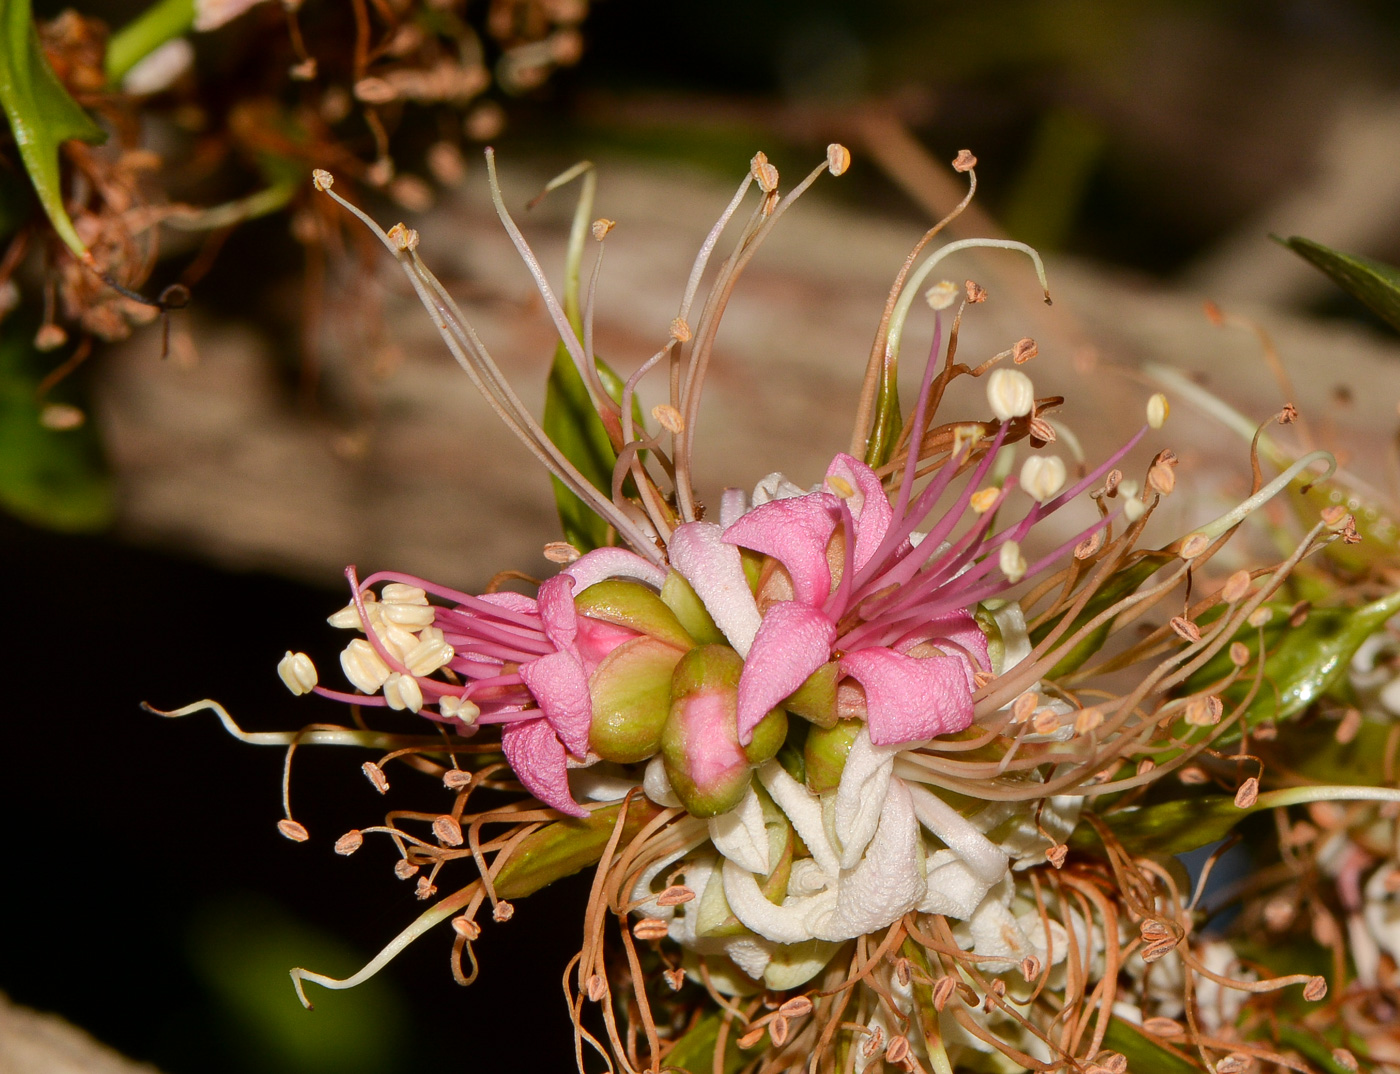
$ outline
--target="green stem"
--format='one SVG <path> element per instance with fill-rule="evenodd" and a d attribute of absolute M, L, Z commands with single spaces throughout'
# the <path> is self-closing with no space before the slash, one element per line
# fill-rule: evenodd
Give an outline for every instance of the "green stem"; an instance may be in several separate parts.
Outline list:
<path fill-rule="evenodd" d="M 133 66 L 160 46 L 190 30 L 195 16 L 194 0 L 161 0 L 109 38 L 104 67 L 109 84 L 116 84 Z"/>

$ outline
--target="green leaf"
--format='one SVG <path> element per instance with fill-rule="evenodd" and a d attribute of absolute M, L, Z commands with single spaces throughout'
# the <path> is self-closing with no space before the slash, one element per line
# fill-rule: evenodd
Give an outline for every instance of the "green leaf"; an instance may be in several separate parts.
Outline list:
<path fill-rule="evenodd" d="M 72 138 L 99 144 L 107 135 L 69 95 L 46 62 L 32 19 L 29 0 L 0 0 L 0 104 L 6 115 L 27 172 L 42 205 L 58 235 L 75 255 L 84 259 L 88 252 L 77 234 L 62 202 L 58 151 L 61 143 Z"/>
<path fill-rule="evenodd" d="M 867 443 L 865 461 L 867 465 L 877 468 L 888 462 L 903 428 L 898 389 L 898 358 L 887 351 L 881 373 L 875 408 L 875 418 Z"/>
<path fill-rule="evenodd" d="M 165 43 L 184 34 L 192 27 L 195 14 L 194 0 L 160 0 L 110 37 L 104 61 L 104 71 L 110 84 L 116 84 L 135 64 Z"/>
<path fill-rule="evenodd" d="M 1190 851 L 1225 838 L 1251 812 L 1235 805 L 1233 798 L 1227 796 L 1207 795 L 1166 801 L 1144 806 L 1124 809 L 1100 818 L 1116 838 L 1133 854 L 1161 859 Z M 1069 841 L 1073 849 L 1096 853 L 1102 848 L 1099 837 L 1092 825 L 1080 824 Z"/>
<path fill-rule="evenodd" d="M 579 819 L 567 818 L 550 823 L 525 838 L 496 876 L 494 885 L 499 897 L 510 899 L 523 898 L 556 881 L 597 863 L 612 835 L 621 803 L 592 811 L 588 817 Z M 624 845 L 662 811 L 647 798 L 634 798 L 628 811 L 621 840 Z"/>
<path fill-rule="evenodd" d="M 1201 1066 L 1187 1059 L 1179 1052 L 1159 1042 L 1137 1027 L 1115 1016 L 1110 1021 L 1103 1042 L 1104 1048 L 1124 1055 L 1128 1060 L 1128 1069 L 1156 1074 L 1200 1074 Z"/>
<path fill-rule="evenodd" d="M 1294 236 L 1284 239 L 1275 236 L 1275 240 L 1291 249 L 1326 274 L 1341 288 L 1364 304 L 1396 330 L 1400 332 L 1400 269 L 1372 259 L 1335 250 L 1305 238 Z"/>
<path fill-rule="evenodd" d="M 713 1060 L 722 1016 L 716 1012 L 701 1017 L 667 1055 L 666 1064 L 667 1068 L 676 1068 L 695 1074 L 710 1074 L 713 1070 Z M 741 1052 L 736 1043 L 736 1034 L 743 1031 L 737 1024 L 732 1026 L 726 1045 L 722 1068 L 723 1074 L 734 1074 L 749 1061 L 750 1057 Z"/>
<path fill-rule="evenodd" d="M 611 496 L 613 470 L 617 457 L 604 426 L 595 409 L 586 386 L 563 341 L 557 345 L 548 380 L 543 419 L 544 431 L 559 449 L 590 483 L 607 497 Z M 556 478 L 552 478 L 556 503 L 565 539 L 583 553 L 609 544 L 608 524 Z M 614 399 L 620 400 L 623 383 L 614 372 L 599 360 L 597 364 L 602 383 Z"/>
<path fill-rule="evenodd" d="M 1255 697 L 1244 722 L 1251 727 L 1266 719 L 1287 719 L 1303 711 L 1341 678 L 1353 654 L 1367 638 L 1382 628 L 1386 620 L 1400 611 L 1400 591 L 1390 596 L 1358 608 L 1321 608 L 1310 610 L 1306 621 L 1296 629 L 1288 624 L 1288 609 L 1279 606 L 1264 631 L 1265 657 L 1265 684 Z M 1189 678 L 1181 688 L 1183 694 L 1200 691 L 1227 675 L 1231 667 L 1227 648 Z M 1247 667 L 1244 675 L 1222 695 L 1226 708 L 1243 700 L 1251 685 Z M 1252 660 L 1259 653 L 1260 635 L 1258 629 L 1246 626 L 1235 637 L 1249 648 Z M 1236 728 L 1218 740 L 1224 744 L 1240 734 Z"/>
<path fill-rule="evenodd" d="M 32 347 L 33 322 L 13 316 L 0 325 L 0 507 L 27 522 L 52 529 L 72 532 L 97 530 L 111 522 L 113 494 L 103 466 L 97 438 L 90 426 L 64 431 L 49 430 L 40 423 L 41 408 L 35 393 L 51 359 L 39 354 Z"/>

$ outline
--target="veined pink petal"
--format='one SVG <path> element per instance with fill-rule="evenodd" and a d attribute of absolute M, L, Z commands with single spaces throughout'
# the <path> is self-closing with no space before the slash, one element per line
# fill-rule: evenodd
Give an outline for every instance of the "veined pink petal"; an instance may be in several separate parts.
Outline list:
<path fill-rule="evenodd" d="M 596 549 L 586 554 L 559 572 L 575 579 L 574 593 L 581 593 L 591 585 L 609 578 L 629 578 L 643 582 L 659 590 L 665 582 L 666 571 L 633 553 L 623 548 L 608 547 Z"/>
<path fill-rule="evenodd" d="M 752 739 L 754 729 L 771 709 L 795 690 L 819 667 L 829 659 L 836 632 L 835 625 L 819 610 L 794 601 L 783 601 L 770 606 L 762 621 L 747 658 L 737 687 L 737 724 L 740 744 L 747 745 Z"/>
<path fill-rule="evenodd" d="M 853 562 L 857 570 L 864 566 L 881 543 L 892 519 L 892 509 L 879 478 L 869 466 L 846 453 L 836 455 L 827 472 L 827 477 L 838 476 L 852 486 L 855 494 L 846 501 L 857 524 L 857 536 Z"/>
<path fill-rule="evenodd" d="M 971 724 L 974 715 L 965 659 L 960 656 L 909 657 L 886 648 L 873 647 L 846 654 L 841 660 L 841 670 L 861 683 L 866 693 L 868 727 L 872 744 L 884 745 L 923 741 L 939 735 L 962 730 Z"/>
<path fill-rule="evenodd" d="M 569 790 L 564 747 L 545 718 L 508 724 L 502 731 L 503 752 L 512 769 L 525 787 L 543 803 L 569 816 L 584 817 L 588 813 L 575 802 Z"/>
<path fill-rule="evenodd" d="M 731 646 L 742 656 L 747 656 L 761 621 L 757 607 L 744 574 L 738 549 L 723 540 L 720 528 L 713 523 L 694 522 L 681 525 L 673 532 L 668 548 L 670 565 L 688 581 Z"/>
<path fill-rule="evenodd" d="M 772 501 L 753 509 L 724 531 L 724 541 L 772 556 L 786 567 L 792 579 L 796 599 L 807 605 L 820 606 L 830 594 L 831 580 L 826 554 L 827 546 L 837 524 L 840 501 L 829 493 L 818 492 L 798 497 Z"/>
<path fill-rule="evenodd" d="M 587 756 L 592 707 L 587 677 L 577 657 L 569 651 L 559 651 L 520 666 L 518 674 L 538 703 L 545 719 L 569 752 L 580 758 Z"/>
<path fill-rule="evenodd" d="M 567 574 L 558 574 L 541 584 L 538 591 L 537 603 L 546 636 L 558 649 L 567 650 L 572 646 L 577 630 L 577 615 L 573 599 L 575 580 Z"/>

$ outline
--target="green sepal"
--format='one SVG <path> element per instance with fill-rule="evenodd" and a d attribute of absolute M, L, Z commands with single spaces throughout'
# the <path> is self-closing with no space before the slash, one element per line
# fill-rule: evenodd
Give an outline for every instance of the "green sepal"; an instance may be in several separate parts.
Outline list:
<path fill-rule="evenodd" d="M 864 724 L 858 720 L 840 720 L 830 728 L 810 727 L 804 747 L 804 759 L 807 788 L 815 795 L 835 789 L 839 784 L 850 749 Z"/>
<path fill-rule="evenodd" d="M 778 753 L 786 741 L 789 723 L 785 710 L 776 708 L 767 713 L 754 729 L 753 736 L 748 746 L 743 747 L 744 753 L 751 765 L 757 766 L 774 758 Z"/>
<path fill-rule="evenodd" d="M 766 557 L 761 553 L 745 548 L 740 548 L 741 564 L 745 577 L 751 591 L 757 593 L 764 571 Z"/>
<path fill-rule="evenodd" d="M 500 898 L 517 899 L 530 895 L 551 883 L 597 864 L 616 826 L 623 802 L 593 810 L 586 818 L 565 818 L 549 823 L 524 838 L 517 846 L 494 880 L 495 889 Z M 662 808 L 641 795 L 631 798 L 620 841 L 625 845 L 662 812 Z"/>
<path fill-rule="evenodd" d="M 589 739 L 590 748 L 605 760 L 621 763 L 636 763 L 652 757 L 660 749 L 661 735 L 670 710 L 672 674 L 684 651 L 652 637 L 642 636 L 623 643 L 607 655 L 590 677 L 589 686 L 593 710 Z"/>
<path fill-rule="evenodd" d="M 674 612 L 677 619 L 697 644 L 723 644 L 726 639 L 715 623 L 698 595 L 682 575 L 673 570 L 668 572 L 660 593 L 660 599 Z"/>
<path fill-rule="evenodd" d="M 1393 328 L 1400 332 L 1400 268 L 1365 257 L 1338 251 L 1300 236 L 1293 236 L 1286 239 L 1274 236 L 1275 240 L 1294 251 L 1328 276 L 1342 289 L 1364 304 Z"/>
<path fill-rule="evenodd" d="M 695 643 L 672 609 L 656 592 L 639 582 L 627 579 L 611 578 L 592 584 L 576 597 L 574 602 L 577 613 L 588 617 L 628 628 L 647 635 L 683 652 L 693 647 Z"/>
<path fill-rule="evenodd" d="M 587 388 L 565 344 L 561 341 L 556 347 L 547 385 L 542 427 L 556 447 L 603 496 L 610 498 L 613 472 L 617 457 L 605 427 L 594 406 Z M 583 553 L 610 544 L 609 524 L 556 478 L 552 478 L 556 504 L 565 539 Z M 621 399 L 622 381 L 601 360 L 596 364 L 604 387 L 615 400 Z"/>
<path fill-rule="evenodd" d="M 1341 679 L 1350 660 L 1360 645 L 1400 610 L 1400 592 L 1358 608 L 1313 608 L 1299 627 L 1289 626 L 1288 607 L 1276 606 L 1272 620 L 1263 628 L 1265 649 L 1264 686 L 1257 693 L 1243 722 L 1250 728 L 1267 719 L 1287 719 L 1303 711 Z M 1233 666 L 1226 648 L 1182 684 L 1182 694 L 1202 691 L 1226 676 Z M 1221 695 L 1227 709 L 1241 702 L 1252 685 L 1252 664 L 1247 666 L 1234 684 Z M 1235 637 L 1250 650 L 1251 662 L 1258 657 L 1260 629 L 1245 625 Z M 1217 744 L 1229 743 L 1240 734 L 1238 726 L 1223 734 Z"/>
<path fill-rule="evenodd" d="M 785 710 L 823 728 L 831 728 L 837 723 L 837 699 L 836 686 L 839 675 L 839 664 L 834 660 L 821 666 L 806 679 L 801 686 L 781 703 Z"/>
<path fill-rule="evenodd" d="M 56 233 L 78 258 L 87 257 L 87 249 L 77 234 L 63 203 L 58 150 L 62 142 L 75 139 L 97 144 L 107 137 L 99 125 L 76 103 L 53 72 L 44 56 L 32 18 L 30 0 L 0 0 L 0 99 L 25 168 L 41 204 Z"/>

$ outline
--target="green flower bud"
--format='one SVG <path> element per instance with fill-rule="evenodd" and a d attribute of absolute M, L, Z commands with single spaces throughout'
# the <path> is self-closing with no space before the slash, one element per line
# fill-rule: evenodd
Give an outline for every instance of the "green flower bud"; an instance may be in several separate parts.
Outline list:
<path fill-rule="evenodd" d="M 804 749 L 804 758 L 806 766 L 807 786 L 814 793 L 821 793 L 835 789 L 839 784 L 851 746 L 864 725 L 860 720 L 840 720 L 831 728 L 814 727 L 809 730 Z"/>
<path fill-rule="evenodd" d="M 590 678 L 589 687 L 593 705 L 593 715 L 589 737 L 590 748 L 605 760 L 623 763 L 635 763 L 653 756 L 660 748 L 662 733 L 670 710 L 672 675 L 684 651 L 645 635 L 619 645 L 599 665 Z"/>
<path fill-rule="evenodd" d="M 575 598 L 575 608 L 579 614 L 628 628 L 657 639 L 683 651 L 693 646 L 694 641 L 678 619 L 674 611 L 652 590 L 643 584 L 628 579 L 606 579 L 587 588 Z"/>
<path fill-rule="evenodd" d="M 669 571 L 660 593 L 660 599 L 674 612 L 677 619 L 695 642 L 701 644 L 723 643 L 725 639 L 699 597 L 684 576 L 673 570 Z"/>
<path fill-rule="evenodd" d="M 823 728 L 831 728 L 837 721 L 837 695 L 836 684 L 840 673 L 838 661 L 831 661 L 818 668 L 781 705 L 787 711 Z"/>

